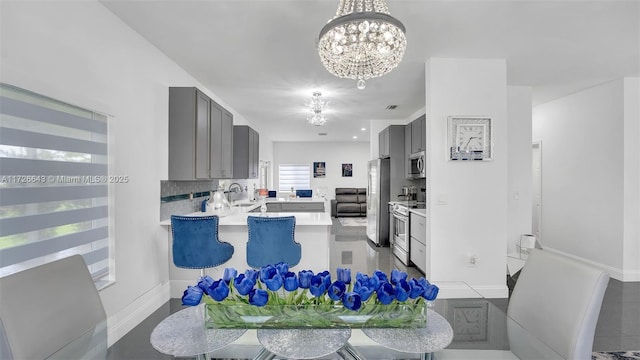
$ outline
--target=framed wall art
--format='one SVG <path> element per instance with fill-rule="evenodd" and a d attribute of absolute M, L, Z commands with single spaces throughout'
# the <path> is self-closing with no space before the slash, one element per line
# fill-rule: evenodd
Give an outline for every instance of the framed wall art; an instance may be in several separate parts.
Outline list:
<path fill-rule="evenodd" d="M 345 163 L 347 164 L 342 164 L 342 177 L 352 177 L 352 171 L 353 171 L 351 163 Z"/>
<path fill-rule="evenodd" d="M 326 169 L 325 162 L 314 162 L 313 165 L 313 174 L 314 178 L 322 178 L 326 177 Z"/>
<path fill-rule="evenodd" d="M 492 150 L 493 146 L 492 125 L 492 118 L 487 116 L 448 116 L 448 141 L 447 141 L 449 160 L 474 160 L 487 161 L 492 160 L 493 155 Z"/>

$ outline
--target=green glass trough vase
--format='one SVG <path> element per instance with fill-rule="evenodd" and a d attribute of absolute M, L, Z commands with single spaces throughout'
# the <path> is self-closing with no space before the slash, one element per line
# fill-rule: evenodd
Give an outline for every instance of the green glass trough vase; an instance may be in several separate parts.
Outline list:
<path fill-rule="evenodd" d="M 213 304 L 205 304 L 205 324 L 207 328 L 230 329 L 258 329 L 262 328 L 275 329 L 326 328 L 410 328 L 425 327 L 427 320 L 427 304 L 422 302 L 417 304 L 407 304 L 401 303 L 385 305 L 379 304 L 365 304 L 357 311 L 350 310 L 341 305 L 314 304 L 300 305 L 274 305 L 256 306 L 242 303 L 232 304 L 217 303 Z"/>

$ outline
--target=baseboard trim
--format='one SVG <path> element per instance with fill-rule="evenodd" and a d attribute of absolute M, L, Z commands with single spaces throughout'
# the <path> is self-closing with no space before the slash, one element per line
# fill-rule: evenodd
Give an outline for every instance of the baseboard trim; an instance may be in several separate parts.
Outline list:
<path fill-rule="evenodd" d="M 108 346 L 111 346 L 139 324 L 170 299 L 170 283 L 166 282 L 155 287 L 132 302 L 118 312 L 107 319 L 108 329 Z"/>
<path fill-rule="evenodd" d="M 188 287 L 189 286 L 193 286 L 197 285 L 198 279 L 194 279 L 196 280 L 170 280 L 170 297 L 173 298 L 180 298 L 182 297 L 184 292 Z"/>
<path fill-rule="evenodd" d="M 552 252 L 590 265 L 591 265 L 600 269 L 608 273 L 610 277 L 623 282 L 627 282 L 640 281 L 640 270 L 627 270 L 627 271 L 587 259 L 568 253 L 549 247 L 544 246 L 544 250 Z"/>
<path fill-rule="evenodd" d="M 501 286 L 490 286 L 492 285 L 487 286 L 471 285 L 474 289 L 480 293 L 484 298 L 490 298 L 494 299 L 501 298 L 507 298 L 509 293 L 508 286 L 505 285 Z"/>
<path fill-rule="evenodd" d="M 475 285 L 471 284 L 467 285 L 466 283 L 458 281 L 438 281 L 434 280 L 433 283 L 439 287 L 439 291 L 438 298 L 444 299 L 459 298 L 473 298 L 477 297 L 492 298 L 508 298 L 508 287 L 506 285 Z"/>

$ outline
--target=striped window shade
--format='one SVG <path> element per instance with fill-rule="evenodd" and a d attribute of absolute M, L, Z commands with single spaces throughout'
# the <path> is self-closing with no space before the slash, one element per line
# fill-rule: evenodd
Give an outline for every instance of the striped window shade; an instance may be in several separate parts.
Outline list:
<path fill-rule="evenodd" d="M 110 281 L 109 252 L 109 228 L 108 125 L 106 116 L 4 84 L 0 84 L 0 277 L 74 254 L 82 255 L 99 289 Z"/>
<path fill-rule="evenodd" d="M 295 189 L 310 189 L 311 165 L 289 164 L 281 164 L 279 167 L 279 192 L 290 192 L 292 187 Z"/>

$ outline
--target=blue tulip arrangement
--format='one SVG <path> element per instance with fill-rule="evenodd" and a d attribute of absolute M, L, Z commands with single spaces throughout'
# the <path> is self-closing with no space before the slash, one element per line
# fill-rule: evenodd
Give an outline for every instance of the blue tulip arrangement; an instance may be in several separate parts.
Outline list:
<path fill-rule="evenodd" d="M 285 263 L 265 266 L 258 270 L 249 269 L 239 274 L 235 268 L 225 268 L 222 279 L 214 280 L 208 276 L 201 277 L 196 286 L 189 286 L 184 292 L 181 304 L 191 306 L 199 305 L 204 299 L 208 327 L 229 328 L 356 327 L 407 327 L 424 326 L 426 322 L 426 302 L 436 300 L 439 288 L 424 278 L 408 279 L 408 273 L 395 269 L 388 275 L 379 270 L 370 275 L 358 272 L 353 281 L 350 268 L 337 268 L 337 278 L 333 281 L 328 270 L 315 274 L 309 270 L 302 270 L 296 273 L 289 271 L 289 265 Z"/>

